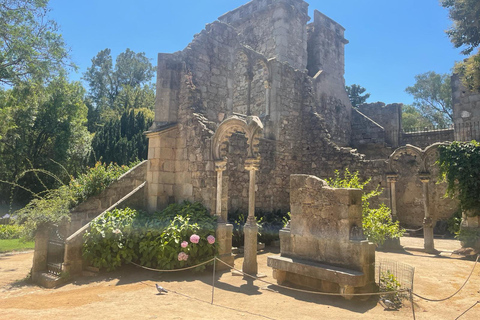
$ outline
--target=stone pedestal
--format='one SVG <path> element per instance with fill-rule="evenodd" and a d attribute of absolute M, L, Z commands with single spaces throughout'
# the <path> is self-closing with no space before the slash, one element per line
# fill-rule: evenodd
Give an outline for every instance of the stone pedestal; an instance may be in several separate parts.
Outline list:
<path fill-rule="evenodd" d="M 435 253 L 434 241 L 433 222 L 430 211 L 429 198 L 429 190 L 428 185 L 430 178 L 430 173 L 420 173 L 419 176 L 423 186 L 424 204 L 424 210 L 425 216 L 423 221 L 424 239 L 424 248 L 425 252 L 430 253 Z"/>
<path fill-rule="evenodd" d="M 248 220 L 244 227 L 244 236 L 245 240 L 244 249 L 244 255 L 243 272 L 251 275 L 256 276 L 258 272 L 257 255 L 257 238 L 258 228 L 256 224 L 255 220 L 249 222 Z"/>
<path fill-rule="evenodd" d="M 217 226 L 216 235 L 216 241 L 218 242 L 219 246 L 218 254 L 218 258 L 230 266 L 234 267 L 234 257 L 232 254 L 232 239 L 233 225 L 222 222 L 219 222 Z M 226 270 L 230 269 L 228 266 L 222 263 L 216 263 L 216 270 Z"/>

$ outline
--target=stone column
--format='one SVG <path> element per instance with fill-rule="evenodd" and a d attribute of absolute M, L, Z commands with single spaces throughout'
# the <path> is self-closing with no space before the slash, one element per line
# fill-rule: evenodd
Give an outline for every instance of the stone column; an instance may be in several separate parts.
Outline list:
<path fill-rule="evenodd" d="M 390 204 L 392 215 L 393 222 L 398 220 L 396 204 L 396 192 L 395 185 L 398 180 L 398 174 L 387 174 L 387 182 L 389 183 L 390 193 Z"/>
<path fill-rule="evenodd" d="M 259 168 L 259 159 L 253 158 L 248 158 L 245 163 L 245 167 L 249 172 L 250 176 L 249 185 L 249 196 L 248 217 L 244 229 L 244 235 L 245 239 L 244 248 L 244 255 L 243 272 L 252 275 L 257 275 L 258 270 L 257 259 L 257 237 L 258 229 L 255 217 L 255 194 L 256 172 Z"/>
<path fill-rule="evenodd" d="M 227 217 L 225 216 L 226 212 L 222 215 L 222 207 L 223 179 L 223 171 L 225 171 L 227 162 L 225 160 L 221 160 L 219 161 L 215 161 L 215 169 L 217 173 L 217 183 L 216 204 L 216 209 L 215 213 L 218 218 L 218 221 L 226 222 L 227 221 Z"/>
<path fill-rule="evenodd" d="M 217 221 L 216 240 L 219 245 L 218 253 L 218 257 L 227 264 L 233 267 L 234 265 L 234 257 L 232 254 L 232 240 L 233 224 L 227 224 L 227 212 L 222 212 L 223 175 L 223 171 L 225 171 L 227 162 L 224 160 L 220 160 L 215 162 L 215 169 L 217 173 L 217 186 L 216 207 L 215 214 L 217 217 Z M 217 269 L 222 270 L 229 269 L 229 267 L 221 263 L 217 263 Z"/>
<path fill-rule="evenodd" d="M 428 185 L 430 177 L 430 173 L 420 173 L 419 177 L 423 185 L 424 203 L 424 212 L 425 214 L 423 222 L 424 236 L 424 246 L 425 252 L 431 253 L 435 253 L 434 242 L 433 225 L 433 221 L 430 215 L 429 208 L 429 192 Z"/>

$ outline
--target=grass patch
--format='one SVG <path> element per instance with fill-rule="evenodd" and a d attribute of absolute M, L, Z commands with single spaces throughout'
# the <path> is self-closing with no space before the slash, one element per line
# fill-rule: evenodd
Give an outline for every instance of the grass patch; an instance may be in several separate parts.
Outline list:
<path fill-rule="evenodd" d="M 34 241 L 29 241 L 25 242 L 20 239 L 9 239 L 5 240 L 0 240 L 0 253 L 2 253 L 14 251 L 21 251 L 33 249 L 35 244 Z"/>

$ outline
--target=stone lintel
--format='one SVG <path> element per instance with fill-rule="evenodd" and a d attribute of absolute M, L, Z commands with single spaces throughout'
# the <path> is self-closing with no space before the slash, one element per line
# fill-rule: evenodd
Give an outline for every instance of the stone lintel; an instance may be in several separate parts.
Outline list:
<path fill-rule="evenodd" d="M 394 183 L 398 181 L 398 179 L 399 175 L 395 173 L 388 173 L 386 174 L 387 182 L 392 183 Z"/>

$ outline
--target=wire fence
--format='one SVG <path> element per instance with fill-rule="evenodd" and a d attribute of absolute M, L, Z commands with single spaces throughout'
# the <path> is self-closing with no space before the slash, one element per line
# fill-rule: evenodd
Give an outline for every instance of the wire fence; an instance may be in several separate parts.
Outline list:
<path fill-rule="evenodd" d="M 379 292 L 387 292 L 395 290 L 400 290 L 404 291 L 394 296 L 401 302 L 401 300 L 408 298 L 407 292 L 412 292 L 413 290 L 414 276 L 415 268 L 407 264 L 392 260 L 386 259 L 376 260 L 376 281 L 379 287 Z"/>

